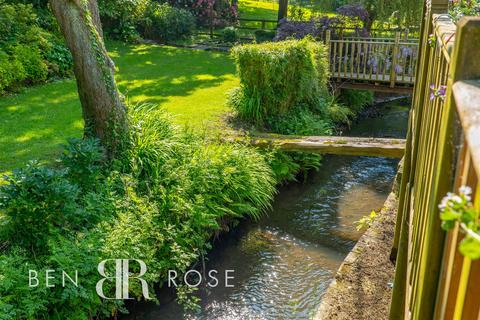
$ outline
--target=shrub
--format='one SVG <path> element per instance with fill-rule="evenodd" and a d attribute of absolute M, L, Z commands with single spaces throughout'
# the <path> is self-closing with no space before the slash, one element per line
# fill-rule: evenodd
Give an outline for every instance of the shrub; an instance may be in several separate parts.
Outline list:
<path fill-rule="evenodd" d="M 365 90 L 345 89 L 340 92 L 339 98 L 339 102 L 343 104 L 352 110 L 356 115 L 365 107 L 374 103 L 374 97 L 373 92 Z"/>
<path fill-rule="evenodd" d="M 195 19 L 191 13 L 184 9 L 173 7 L 168 4 L 159 4 L 155 2 L 151 2 L 147 7 L 144 19 L 141 23 L 145 37 L 165 42 L 174 40 L 190 35 L 195 26 Z"/>
<path fill-rule="evenodd" d="M 50 77 L 65 77 L 70 75 L 72 71 L 73 65 L 73 58 L 69 49 L 61 42 L 53 36 L 49 39 L 48 46 L 43 50 Z"/>
<path fill-rule="evenodd" d="M 334 100 L 333 99 L 327 108 L 327 115 L 330 120 L 336 125 L 344 125 L 349 126 L 351 125 L 351 121 L 355 116 L 356 114 L 350 109 L 346 106 Z"/>
<path fill-rule="evenodd" d="M 150 0 L 98 0 L 99 7 L 99 11 L 104 31 L 109 37 L 126 41 L 136 41 L 139 37 L 136 27 L 137 22 L 144 16 L 147 5 L 150 3 Z"/>
<path fill-rule="evenodd" d="M 206 27 L 212 25 L 217 28 L 224 27 L 237 21 L 238 15 L 238 4 L 233 1 L 227 0 L 214 0 L 216 1 L 208 0 L 209 1 L 201 0 L 168 0 L 168 3 L 174 7 L 184 8 L 192 13 L 196 18 L 198 25 Z"/>
<path fill-rule="evenodd" d="M 15 3 L 7 3 L 3 0 L 0 0 L 0 28 L 2 32 L 0 36 L 0 93 L 14 89 L 22 85 L 43 82 L 49 77 L 68 75 L 72 67 L 72 60 L 69 52 L 58 38 L 52 34 L 45 31 L 39 25 L 39 21 L 48 24 L 44 18 L 38 19 L 33 9 L 32 5 L 27 5 Z M 39 1 L 40 12 L 45 15 L 45 9 Z M 50 25 L 51 28 L 56 30 L 56 26 Z"/>
<path fill-rule="evenodd" d="M 337 17 L 330 17 L 326 16 L 322 17 L 312 18 L 307 21 L 291 21 L 283 18 L 279 23 L 274 41 L 281 41 L 293 38 L 298 39 L 302 39 L 309 36 L 315 39 L 322 39 L 326 30 L 331 30 L 332 34 L 331 35 L 333 39 L 338 38 L 336 31 L 344 27 L 344 21 Z"/>
<path fill-rule="evenodd" d="M 332 134 L 332 125 L 327 117 L 323 114 L 314 112 L 307 108 L 302 108 L 301 106 L 293 109 L 284 115 L 268 117 L 266 121 L 266 124 L 270 131 L 281 134 L 294 135 L 328 135 Z"/>
<path fill-rule="evenodd" d="M 18 60 L 14 59 L 10 59 L 9 55 L 0 49 L 0 94 L 4 93 L 8 89 L 25 79 L 26 75 L 25 71 L 22 64 Z"/>
<path fill-rule="evenodd" d="M 314 109 L 321 107 L 321 98 L 325 91 L 328 74 L 328 63 L 324 45 L 305 39 L 300 41 L 294 40 L 280 42 L 238 46 L 232 49 L 240 79 L 241 89 L 233 94 L 229 102 L 237 111 L 242 118 L 262 124 L 267 117 L 285 114 L 294 107 L 302 104 Z"/>
<path fill-rule="evenodd" d="M 230 26 L 225 28 L 221 31 L 221 33 L 223 41 L 227 42 L 228 43 L 235 43 L 240 37 L 238 30 L 234 27 Z"/>
<path fill-rule="evenodd" d="M 48 239 L 54 232 L 58 232 L 68 225 L 80 222 L 80 210 L 76 203 L 79 190 L 77 186 L 70 183 L 65 177 L 65 171 L 57 170 L 39 166 L 37 163 L 32 162 L 25 169 L 17 170 L 5 180 L 9 183 L 0 189 L 0 207 L 7 218 L 7 222 L 4 236 L 11 242 L 34 252 L 43 253 L 46 248 Z"/>
<path fill-rule="evenodd" d="M 7 184 L 0 187 L 0 208 L 2 212 L 0 227 L 1 243 L 8 244 L 0 254 L 0 275 L 8 277 L 9 281 L 0 281 L 0 318 L 41 319 L 52 317 L 56 319 L 87 319 L 94 315 L 96 319 L 106 319 L 125 310 L 122 300 L 100 300 L 95 291 L 95 285 L 99 278 L 96 268 L 99 261 L 111 258 L 140 258 L 148 265 L 148 272 L 143 278 L 147 280 L 153 293 L 153 284 L 166 280 L 167 270 L 174 269 L 180 273 L 192 265 L 209 247 L 209 238 L 237 218 L 246 217 L 257 218 L 269 208 L 274 192 L 274 180 L 272 171 L 264 157 L 252 148 L 237 144 L 218 144 L 173 126 L 167 113 L 147 106 L 139 106 L 132 109 L 130 114 L 133 131 L 127 145 L 129 149 L 121 157 L 106 165 L 101 163 L 103 151 L 95 140 L 71 140 L 57 169 L 31 164 L 27 168 L 16 171 L 7 178 Z M 79 286 L 46 288 L 42 284 L 26 293 L 28 282 L 24 272 L 29 269 L 38 270 L 39 274 L 47 269 L 64 270 L 79 270 Z M 131 297 L 141 299 L 141 289 L 132 281 Z M 113 296 L 115 288 L 106 285 L 106 296 Z"/>
<path fill-rule="evenodd" d="M 274 39 L 275 35 L 275 31 L 271 30 L 257 30 L 254 32 L 255 40 L 258 44 L 259 43 L 270 41 L 271 41 Z"/>
<path fill-rule="evenodd" d="M 13 51 L 13 55 L 23 66 L 25 73 L 25 80 L 31 83 L 36 83 L 44 81 L 47 79 L 48 71 L 47 65 L 45 63 L 42 58 L 40 51 L 38 47 L 30 47 L 23 45 L 17 45 Z"/>

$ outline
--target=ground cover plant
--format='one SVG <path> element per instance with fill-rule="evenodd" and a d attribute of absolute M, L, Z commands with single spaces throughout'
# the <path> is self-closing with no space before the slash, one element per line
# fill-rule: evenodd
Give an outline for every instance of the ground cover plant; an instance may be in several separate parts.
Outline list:
<path fill-rule="evenodd" d="M 6 185 L 0 187 L 1 230 L 0 274 L 10 280 L 0 282 L 0 314 L 2 319 L 70 319 L 107 318 L 124 310 L 121 300 L 101 300 L 95 293 L 95 284 L 98 279 L 96 267 L 101 260 L 118 257 L 141 259 L 149 266 L 145 277 L 153 294 L 153 284 L 164 281 L 168 270 L 184 271 L 209 248 L 208 240 L 215 233 L 228 226 L 235 219 L 246 217 L 259 218 L 269 207 L 274 191 L 274 176 L 265 158 L 252 148 L 236 144 L 220 144 L 176 127 L 166 112 L 150 106 L 141 105 L 130 109 L 130 122 L 134 130 L 124 142 L 122 150 L 113 162 L 105 161 L 105 152 L 96 139 L 70 140 L 57 166 L 42 166 L 32 163 L 8 176 Z M 30 291 L 27 280 L 29 268 L 43 273 L 48 268 L 62 270 L 79 270 L 79 287 L 73 286 L 48 290 L 42 285 Z M 140 287 L 131 287 L 131 297 L 142 297 Z M 114 295 L 114 286 L 103 291 L 109 296 Z"/>

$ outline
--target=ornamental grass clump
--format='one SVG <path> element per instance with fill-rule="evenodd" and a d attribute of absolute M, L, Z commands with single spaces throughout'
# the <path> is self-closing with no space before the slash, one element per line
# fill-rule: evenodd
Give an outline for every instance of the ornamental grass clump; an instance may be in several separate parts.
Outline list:
<path fill-rule="evenodd" d="M 229 99 L 229 103 L 238 113 L 241 118 L 261 125 L 268 117 L 285 114 L 292 109 L 301 105 L 312 110 L 319 110 L 323 107 L 322 96 L 326 96 L 326 85 L 328 78 L 328 70 L 327 51 L 324 45 L 308 39 L 301 40 L 290 40 L 281 42 L 243 45 L 233 48 L 232 54 L 235 59 L 240 79 L 241 86 L 232 92 Z"/>

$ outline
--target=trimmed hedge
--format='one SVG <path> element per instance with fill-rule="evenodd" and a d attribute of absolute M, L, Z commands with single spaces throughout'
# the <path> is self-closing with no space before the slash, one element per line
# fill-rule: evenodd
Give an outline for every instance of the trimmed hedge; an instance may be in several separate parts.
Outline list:
<path fill-rule="evenodd" d="M 328 77 L 328 69 L 327 52 L 324 45 L 307 39 L 301 40 L 290 40 L 281 42 L 245 45 L 233 47 L 232 54 L 235 59 L 242 86 L 230 96 L 230 103 L 238 112 L 241 117 L 259 124 L 263 123 L 267 117 L 285 114 L 294 107 L 302 105 L 312 109 L 322 109 L 322 98 L 325 94 Z"/>

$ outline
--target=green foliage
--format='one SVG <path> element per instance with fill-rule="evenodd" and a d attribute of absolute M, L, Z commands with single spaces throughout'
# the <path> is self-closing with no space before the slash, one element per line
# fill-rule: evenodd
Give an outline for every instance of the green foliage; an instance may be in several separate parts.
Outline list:
<path fill-rule="evenodd" d="M 359 113 L 361 111 L 367 106 L 373 104 L 374 100 L 374 95 L 372 91 L 363 90 L 347 89 L 343 89 L 340 94 L 338 101 L 342 104 L 346 106 L 355 113 Z"/>
<path fill-rule="evenodd" d="M 328 105 L 327 110 L 327 115 L 330 120 L 336 125 L 343 125 L 350 126 L 351 124 L 351 120 L 357 115 L 351 109 L 342 104 L 337 102 L 333 97 Z"/>
<path fill-rule="evenodd" d="M 459 0 L 455 1 L 450 1 L 450 5 L 449 12 L 453 19 L 456 21 L 460 20 L 461 17 L 466 16 L 480 16 L 480 1 L 478 0 Z"/>
<path fill-rule="evenodd" d="M 266 127 L 272 132 L 281 134 L 302 135 L 328 135 L 332 134 L 333 130 L 331 122 L 322 113 L 314 112 L 309 109 L 300 106 L 290 110 L 286 114 L 282 115 L 268 117 L 266 120 Z"/>
<path fill-rule="evenodd" d="M 48 71 L 47 66 L 44 61 L 41 55 L 39 48 L 22 45 L 16 45 L 13 50 L 13 55 L 22 65 L 25 72 L 25 80 L 31 83 L 41 82 L 47 80 Z"/>
<path fill-rule="evenodd" d="M 296 180 L 303 175 L 303 179 L 305 180 L 309 171 L 313 170 L 317 170 L 320 168 L 322 156 L 316 153 L 300 152 L 286 152 L 279 150 L 272 150 L 269 155 L 269 164 L 275 176 L 277 183 L 281 184 Z"/>
<path fill-rule="evenodd" d="M 270 116 L 278 116 L 286 113 L 298 105 L 304 105 L 312 109 L 317 109 L 321 107 L 321 98 L 326 90 L 325 88 L 328 77 L 328 63 L 326 59 L 326 51 L 325 46 L 307 39 L 301 40 L 291 40 L 280 42 L 237 46 L 231 50 L 236 62 L 242 88 L 234 93 L 228 103 L 237 111 L 240 117 L 260 125 Z"/>
<path fill-rule="evenodd" d="M 55 37 L 51 36 L 49 40 L 48 45 L 45 49 L 43 54 L 46 61 L 45 61 L 48 67 L 50 77 L 66 77 L 71 75 L 73 67 L 73 58 L 69 49 L 60 41 Z"/>
<path fill-rule="evenodd" d="M 254 31 L 255 41 L 258 43 L 266 42 L 271 41 L 274 39 L 276 32 L 272 30 L 256 30 Z"/>
<path fill-rule="evenodd" d="M 110 38 L 126 41 L 136 41 L 139 37 L 136 26 L 145 13 L 146 8 L 150 1 L 151 0 L 99 0 L 98 2 L 101 20 L 104 31 Z"/>
<path fill-rule="evenodd" d="M 15 3 L 9 4 L 2 0 L 0 0 L 0 28 L 2 32 L 0 35 L 0 70 L 4 72 L 0 72 L 0 93 L 14 89 L 23 85 L 37 83 L 45 81 L 48 77 L 63 76 L 67 74 L 67 69 L 70 70 L 72 66 L 71 57 L 69 61 L 69 52 L 54 35 L 47 32 L 39 26 L 39 22 L 32 6 Z"/>
<path fill-rule="evenodd" d="M 165 281 L 169 268 L 180 273 L 190 267 L 210 246 L 208 240 L 216 232 L 227 227 L 233 219 L 245 217 L 257 218 L 269 208 L 274 192 L 274 176 L 265 158 L 254 149 L 239 144 L 219 144 L 172 125 L 170 117 L 165 111 L 146 106 L 137 106 L 131 110 L 130 121 L 134 129 L 121 157 L 108 164 L 102 164 L 103 151 L 96 140 L 71 140 L 64 153 L 57 169 L 32 164 L 8 177 L 6 185 L 0 187 L 0 226 L 1 242 L 7 244 L 0 258 L 0 277 L 8 276 L 7 281 L 0 281 L 0 309 L 4 319 L 26 318 L 31 319 L 85 319 L 89 318 L 108 319 L 113 314 L 124 311 L 123 300 L 100 300 L 95 291 L 95 284 L 100 278 L 96 269 L 98 262 L 110 258 L 142 259 L 149 269 L 143 278 L 148 281 L 152 294 L 154 283 Z M 80 286 L 47 288 L 41 285 L 35 289 L 28 288 L 28 268 L 41 272 L 47 269 L 79 271 Z M 141 287 L 132 281 L 130 295 L 134 298 L 141 298 Z M 188 299 L 186 290 L 181 290 L 178 297 L 190 308 L 194 300 Z M 112 283 L 105 285 L 106 296 L 113 296 L 115 288 Z"/>
<path fill-rule="evenodd" d="M 147 7 L 141 25 L 145 37 L 165 42 L 179 39 L 188 35 L 192 32 L 195 27 L 195 19 L 191 12 L 184 9 L 173 7 L 167 3 L 159 4 L 155 2 L 151 2 Z"/>
<path fill-rule="evenodd" d="M 442 221 L 442 228 L 445 230 L 452 230 L 457 223 L 466 234 L 460 244 L 459 249 L 463 255 L 471 259 L 480 259 L 480 223 L 478 222 L 479 216 L 479 212 L 473 207 L 471 198 L 472 190 L 470 187 L 464 186 L 459 189 L 459 194 L 449 193 L 442 200 L 441 204 L 439 205 L 440 213 L 440 218 Z"/>
<path fill-rule="evenodd" d="M 373 223 L 377 217 L 377 213 L 374 211 L 370 211 L 372 212 L 368 215 L 363 217 L 358 221 L 356 221 L 356 227 L 357 231 L 363 230 L 367 229 L 372 226 Z"/>
<path fill-rule="evenodd" d="M 0 94 L 4 93 L 6 89 L 12 88 L 16 84 L 25 79 L 26 75 L 23 66 L 19 61 L 15 59 L 11 60 L 9 57 L 10 56 L 0 49 Z"/>
<path fill-rule="evenodd" d="M 69 143 L 65 147 L 61 160 L 62 165 L 68 169 L 67 174 L 71 180 L 75 181 L 84 191 L 89 190 L 97 186 L 97 181 L 100 177 L 102 168 L 102 163 L 105 158 L 105 153 L 98 140 L 94 138 L 80 139 L 69 139 Z"/>
<path fill-rule="evenodd" d="M 47 246 L 47 240 L 53 233 L 58 232 L 69 225 L 78 224 L 81 220 L 81 212 L 76 203 L 79 191 L 78 187 L 68 181 L 65 177 L 65 171 L 52 169 L 40 166 L 33 161 L 24 169 L 17 170 L 5 180 L 9 183 L 0 189 L 0 207 L 5 215 L 4 229 L 2 231 L 3 236 L 10 242 L 23 248 L 38 253 L 44 253 Z"/>
<path fill-rule="evenodd" d="M 231 26 L 224 28 L 221 32 L 221 33 L 223 41 L 227 42 L 228 43 L 233 43 L 237 42 L 240 37 L 240 35 L 238 29 L 232 26 Z"/>

